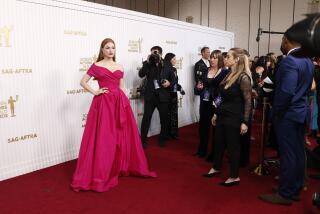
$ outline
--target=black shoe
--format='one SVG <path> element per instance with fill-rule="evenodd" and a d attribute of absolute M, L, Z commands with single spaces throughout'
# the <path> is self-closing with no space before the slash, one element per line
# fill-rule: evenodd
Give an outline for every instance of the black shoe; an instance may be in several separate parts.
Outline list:
<path fill-rule="evenodd" d="M 165 147 L 166 143 L 164 140 L 160 140 L 159 143 L 160 148 L 161 147 Z"/>
<path fill-rule="evenodd" d="M 216 177 L 214 176 L 218 175 L 222 173 L 219 171 L 215 171 L 217 172 L 203 174 L 203 177 L 211 178 L 212 177 Z"/>
<path fill-rule="evenodd" d="M 143 141 L 142 145 L 145 150 L 148 146 L 148 143 L 144 142 Z"/>
<path fill-rule="evenodd" d="M 223 182 L 219 184 L 226 187 L 236 186 L 234 185 L 239 185 L 240 183 L 240 181 L 234 181 L 232 182 L 228 182 L 230 183 Z"/>
<path fill-rule="evenodd" d="M 207 155 L 204 154 L 201 154 L 198 152 L 197 152 L 192 155 L 194 156 L 198 156 L 199 158 L 203 158 Z"/>
<path fill-rule="evenodd" d="M 207 161 L 205 162 L 213 162 L 214 158 L 212 154 L 210 154 L 210 156 L 209 154 L 205 160 Z"/>
<path fill-rule="evenodd" d="M 171 136 L 171 139 L 175 140 L 179 140 L 179 137 L 177 136 Z"/>
<path fill-rule="evenodd" d="M 297 202 L 301 200 L 299 193 L 298 195 L 293 195 L 291 198 L 292 201 L 296 201 Z M 276 194 L 278 193 L 278 188 L 277 187 L 273 187 L 272 190 L 273 193 Z"/>

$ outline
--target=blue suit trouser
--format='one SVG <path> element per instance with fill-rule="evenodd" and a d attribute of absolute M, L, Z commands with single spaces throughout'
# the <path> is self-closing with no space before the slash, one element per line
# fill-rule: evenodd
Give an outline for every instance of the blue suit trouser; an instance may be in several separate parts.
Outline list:
<path fill-rule="evenodd" d="M 304 180 L 305 166 L 304 133 L 305 135 L 305 124 L 299 123 L 291 120 L 285 119 L 280 119 L 275 122 L 275 129 L 278 145 L 279 143 L 280 163 L 279 190 L 279 193 L 282 197 L 290 199 L 293 196 L 299 195 L 300 192 L 303 187 Z"/>

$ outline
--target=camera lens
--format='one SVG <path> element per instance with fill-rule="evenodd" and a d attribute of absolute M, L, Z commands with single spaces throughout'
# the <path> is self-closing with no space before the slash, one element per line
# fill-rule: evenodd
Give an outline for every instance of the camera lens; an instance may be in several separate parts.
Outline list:
<path fill-rule="evenodd" d="M 314 31 L 313 38 L 313 42 L 315 43 L 313 43 L 315 47 L 315 50 L 319 51 L 320 49 L 320 15 L 316 18 L 315 22 Z"/>

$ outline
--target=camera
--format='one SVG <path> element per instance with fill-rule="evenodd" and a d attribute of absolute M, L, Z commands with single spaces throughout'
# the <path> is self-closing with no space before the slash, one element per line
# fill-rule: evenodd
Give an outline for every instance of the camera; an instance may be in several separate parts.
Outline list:
<path fill-rule="evenodd" d="M 320 209 L 320 193 L 319 192 L 315 192 L 313 195 L 312 200 L 313 205 Z"/>
<path fill-rule="evenodd" d="M 157 51 L 155 51 L 150 55 L 148 60 L 149 64 L 154 65 L 158 64 L 159 62 L 160 64 L 160 57 Z"/>
<path fill-rule="evenodd" d="M 304 52 L 302 53 L 303 55 L 312 56 L 320 56 L 320 13 L 316 13 L 314 14 L 310 14 L 306 15 L 307 17 L 301 21 L 296 23 L 290 27 L 287 31 L 288 35 L 293 39 L 301 44 Z"/>
<path fill-rule="evenodd" d="M 177 86 L 177 91 L 179 91 L 181 95 L 185 95 L 185 92 L 180 84 L 175 85 Z"/>

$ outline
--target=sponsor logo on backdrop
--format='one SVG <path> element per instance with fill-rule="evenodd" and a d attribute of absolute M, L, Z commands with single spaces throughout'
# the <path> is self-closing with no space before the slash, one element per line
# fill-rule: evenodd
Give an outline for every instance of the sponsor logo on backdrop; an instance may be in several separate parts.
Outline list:
<path fill-rule="evenodd" d="M 82 115 L 82 128 L 84 128 L 86 124 L 87 118 L 87 113 L 83 114 Z"/>
<path fill-rule="evenodd" d="M 178 59 L 177 58 L 175 68 L 178 69 L 182 69 L 183 61 L 183 57 L 182 57 Z"/>
<path fill-rule="evenodd" d="M 198 55 L 201 56 L 201 51 L 202 47 L 198 47 Z"/>
<path fill-rule="evenodd" d="M 15 74 L 28 74 L 32 73 L 32 69 L 26 68 L 7 68 L 5 69 L 1 69 L 0 74 L 6 75 Z"/>
<path fill-rule="evenodd" d="M 97 56 L 95 55 L 92 57 L 88 57 L 80 58 L 80 65 L 79 72 L 87 72 L 87 71 L 92 64 L 97 60 Z"/>
<path fill-rule="evenodd" d="M 11 47 L 11 35 L 13 28 L 12 26 L 3 26 L 1 27 L 0 25 L 0 47 Z"/>
<path fill-rule="evenodd" d="M 172 41 L 166 40 L 165 43 L 168 44 L 177 45 L 177 41 Z"/>
<path fill-rule="evenodd" d="M 12 137 L 8 139 L 8 143 L 15 143 L 21 141 L 31 140 L 36 138 L 39 136 L 35 133 L 31 133 L 33 134 L 28 134 L 20 136 Z"/>
<path fill-rule="evenodd" d="M 80 31 L 70 30 L 64 30 L 64 34 L 66 35 L 79 36 L 87 36 L 87 32 Z"/>
<path fill-rule="evenodd" d="M 87 93 L 87 90 L 80 88 L 82 89 L 74 89 L 68 90 L 65 92 L 69 95 L 71 95 L 82 94 Z"/>
<path fill-rule="evenodd" d="M 225 50 L 227 48 L 220 46 L 222 47 L 218 47 L 219 50 Z"/>
<path fill-rule="evenodd" d="M 140 38 L 137 40 L 129 40 L 128 45 L 128 52 L 134 52 L 141 53 L 142 46 L 142 42 L 143 40 L 144 39 Z"/>
<path fill-rule="evenodd" d="M 0 118 L 14 117 L 16 116 L 15 111 L 15 106 L 19 96 L 17 94 L 14 99 L 13 96 L 11 96 L 6 100 L 1 100 L 0 103 Z"/>

